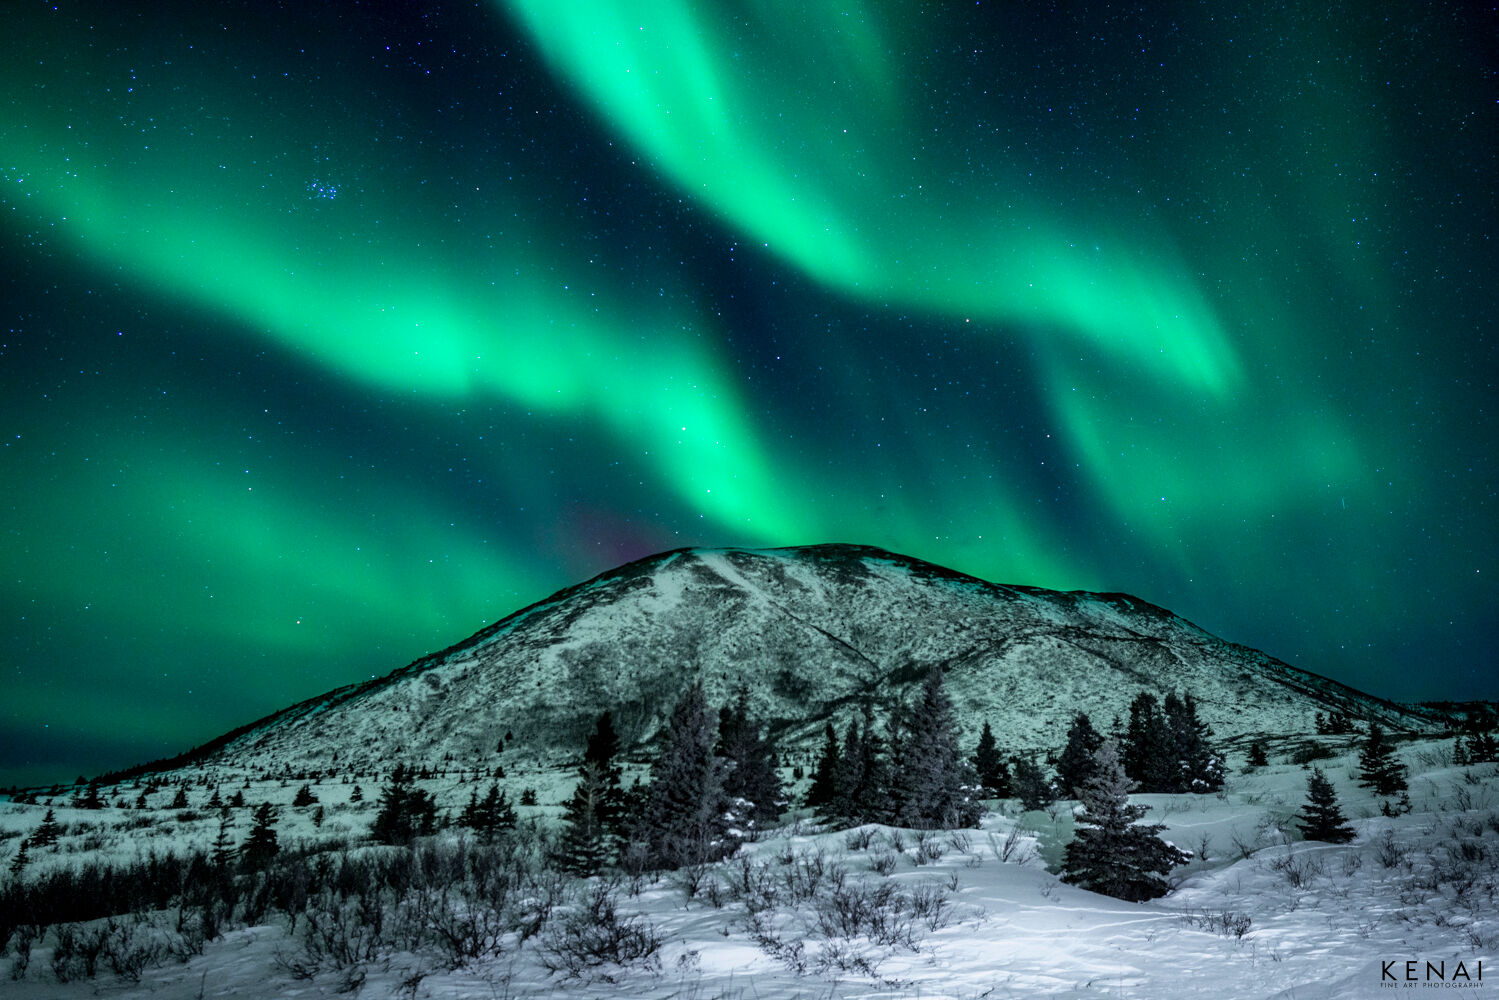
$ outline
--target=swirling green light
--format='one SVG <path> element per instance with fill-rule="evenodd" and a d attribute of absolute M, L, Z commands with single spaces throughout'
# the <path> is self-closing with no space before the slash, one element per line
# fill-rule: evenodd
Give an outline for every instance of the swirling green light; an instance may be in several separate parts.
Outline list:
<path fill-rule="evenodd" d="M 994 133 L 1003 133 L 1003 121 L 983 129 L 934 117 L 925 96 L 907 82 L 921 79 L 918 47 L 895 55 L 902 31 L 920 32 L 921 11 L 913 6 L 816 2 L 798 5 L 794 18 L 776 4 L 705 8 L 680 0 L 640 5 L 514 0 L 509 4 L 559 72 L 687 195 L 707 202 L 739 229 L 820 281 L 865 301 L 898 303 L 941 314 L 1061 329 L 1116 358 L 1195 390 L 1226 395 L 1242 376 L 1231 342 L 1162 231 L 1146 221 L 1120 232 L 1083 205 L 1044 213 L 1035 207 L 1047 194 Z M 956 142 L 943 133 L 963 128 Z"/>

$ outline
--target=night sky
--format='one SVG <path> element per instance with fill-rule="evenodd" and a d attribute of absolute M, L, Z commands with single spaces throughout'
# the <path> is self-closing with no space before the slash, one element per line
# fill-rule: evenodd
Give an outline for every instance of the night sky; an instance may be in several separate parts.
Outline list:
<path fill-rule="evenodd" d="M 60 779 L 169 755 L 319 691 L 384 673 L 551 592 L 628 560 L 681 545 L 875 544 L 1004 583 L 1129 592 L 1299 666 L 1397 700 L 1499 697 L 1496 337 L 1499 18 L 1470 4 L 1190 5 L 1120 10 L 1094 4 L 512 0 L 509 4 L 16 2 L 0 38 L 0 784 Z"/>

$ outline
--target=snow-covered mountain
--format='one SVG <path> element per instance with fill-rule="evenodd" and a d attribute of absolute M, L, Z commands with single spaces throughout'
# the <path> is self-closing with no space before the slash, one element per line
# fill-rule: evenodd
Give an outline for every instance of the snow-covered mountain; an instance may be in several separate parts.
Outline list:
<path fill-rule="evenodd" d="M 339 689 L 268 717 L 202 748 L 215 764 L 259 770 L 372 768 L 396 760 L 468 767 L 493 762 L 501 739 L 537 768 L 555 765 L 576 754 L 599 712 L 611 708 L 627 749 L 651 738 L 689 681 L 701 677 L 712 700 L 723 704 L 741 684 L 785 755 L 811 750 L 829 718 L 840 726 L 872 702 L 878 709 L 909 693 L 934 664 L 941 664 L 968 742 L 987 719 L 1009 749 L 1057 747 L 1070 715 L 1081 708 L 1103 727 L 1140 691 L 1191 690 L 1218 738 L 1312 732 L 1314 713 L 1337 710 L 1400 730 L 1431 731 L 1440 725 L 1434 713 L 1391 704 L 1207 633 L 1174 614 L 1128 595 L 1066 592 L 993 584 L 918 560 L 863 546 L 834 544 L 773 550 L 685 549 L 659 554 L 617 568 L 514 613 L 445 651 L 429 655 L 378 680 Z"/>

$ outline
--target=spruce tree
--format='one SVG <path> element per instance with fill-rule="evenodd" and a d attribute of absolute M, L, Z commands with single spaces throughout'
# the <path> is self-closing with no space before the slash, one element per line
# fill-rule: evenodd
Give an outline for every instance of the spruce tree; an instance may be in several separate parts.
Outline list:
<path fill-rule="evenodd" d="M 492 783 L 481 801 L 476 788 L 472 790 L 469 802 L 462 811 L 459 818 L 459 824 L 473 830 L 477 838 L 484 843 L 492 842 L 504 832 L 514 828 L 516 821 L 515 811 L 506 799 L 504 792 L 496 783 Z"/>
<path fill-rule="evenodd" d="M 835 773 L 839 763 L 840 753 L 839 741 L 832 722 L 828 721 L 825 725 L 823 746 L 813 773 L 813 778 L 805 799 L 805 805 L 810 808 L 817 809 L 827 806 L 832 800 L 834 793 Z"/>
<path fill-rule="evenodd" d="M 1251 770 L 1268 765 L 1268 758 L 1262 742 L 1256 739 L 1250 743 L 1247 759 L 1247 768 Z"/>
<path fill-rule="evenodd" d="M 304 784 L 296 791 L 292 804 L 295 807 L 302 807 L 317 804 L 318 800 L 311 790 L 309 784 Z"/>
<path fill-rule="evenodd" d="M 1165 717 L 1154 694 L 1141 691 L 1130 704 L 1124 744 L 1119 750 L 1126 775 L 1144 792 L 1171 791 L 1175 784 L 1174 749 Z"/>
<path fill-rule="evenodd" d="M 10 866 L 10 874 L 13 880 L 18 880 L 29 862 L 29 841 L 22 839 L 16 854 L 12 859 Z"/>
<path fill-rule="evenodd" d="M 987 719 L 983 725 L 980 737 L 970 760 L 984 794 L 989 797 L 996 798 L 1008 797 L 1011 793 L 1010 774 L 998 749 L 996 740 Z"/>
<path fill-rule="evenodd" d="M 1044 809 L 1051 805 L 1056 799 L 1055 788 L 1032 756 L 1016 756 L 1012 762 L 1012 787 L 1015 795 L 1020 801 L 1022 809 L 1028 811 Z"/>
<path fill-rule="evenodd" d="M 731 800 L 746 803 L 744 819 L 753 825 L 762 826 L 773 824 L 779 817 L 783 800 L 780 780 L 774 769 L 770 746 L 761 736 L 758 724 L 749 717 L 747 688 L 741 685 L 732 706 L 726 706 L 720 711 L 719 738 L 715 753 L 726 761 L 724 781 L 725 793 Z"/>
<path fill-rule="evenodd" d="M 1198 716 L 1195 697 L 1188 691 L 1179 696 L 1174 692 L 1168 694 L 1163 707 L 1163 715 L 1168 729 L 1171 758 L 1169 762 L 1169 786 L 1159 790 L 1179 792 L 1206 793 L 1221 789 L 1224 779 L 1223 760 L 1211 749 L 1211 732 Z"/>
<path fill-rule="evenodd" d="M 98 780 L 96 779 L 89 782 L 84 795 L 79 804 L 81 808 L 93 810 L 103 809 L 104 803 L 100 795 Z"/>
<path fill-rule="evenodd" d="M 32 833 L 29 839 L 32 847 L 43 847 L 55 845 L 60 837 L 61 833 L 61 826 L 56 822 L 54 809 L 48 808 L 41 823 Z"/>
<path fill-rule="evenodd" d="M 1096 754 L 1105 739 L 1094 728 L 1086 712 L 1080 711 L 1075 716 L 1068 731 L 1066 745 L 1057 763 L 1057 777 L 1063 797 L 1080 798 L 1082 788 L 1094 777 L 1096 765 Z"/>
<path fill-rule="evenodd" d="M 364 794 L 361 786 L 356 783 L 353 787 L 350 794 L 349 801 L 352 804 L 359 803 L 364 800 Z"/>
<path fill-rule="evenodd" d="M 607 790 L 607 783 L 598 763 L 586 760 L 580 767 L 578 782 L 566 808 L 563 832 L 557 848 L 557 860 L 564 870 L 581 875 L 594 875 L 615 863 L 618 849 L 618 839 L 605 821 Z"/>
<path fill-rule="evenodd" d="M 866 784 L 864 771 L 867 760 L 867 753 L 858 722 L 851 719 L 846 729 L 842 744 L 832 771 L 829 796 L 819 815 L 831 823 L 852 824 L 864 821 L 868 815 L 868 804 L 859 800 L 859 792 Z"/>
<path fill-rule="evenodd" d="M 951 702 L 944 689 L 942 667 L 934 666 L 928 673 L 919 698 L 902 720 L 898 747 L 891 754 L 892 786 L 896 825 L 925 829 L 968 827 L 977 825 L 982 809 L 973 794 L 978 778 L 960 750 Z"/>
<path fill-rule="evenodd" d="M 279 842 L 275 827 L 276 809 L 270 802 L 263 802 L 255 808 L 252 814 L 252 826 L 247 839 L 241 850 L 241 856 L 247 865 L 253 867 L 262 867 L 279 852 Z"/>
<path fill-rule="evenodd" d="M 724 792 L 723 761 L 712 752 L 716 742 L 716 726 L 700 682 L 694 682 L 682 696 L 669 719 L 660 753 L 653 763 L 645 803 L 633 834 L 644 866 L 651 869 L 669 869 L 724 858 L 739 846 L 729 833 L 727 819 L 729 804 Z"/>
<path fill-rule="evenodd" d="M 433 833 L 436 821 L 436 805 L 430 794 L 413 786 L 414 776 L 403 764 L 398 764 L 391 774 L 389 784 L 382 789 L 375 818 L 372 824 L 371 835 L 378 842 L 388 844 L 409 844 L 416 836 Z"/>
<path fill-rule="evenodd" d="M 1302 817 L 1298 823 L 1306 839 L 1335 843 L 1346 843 L 1354 838 L 1355 832 L 1348 824 L 1340 809 L 1333 786 L 1320 769 L 1313 769 L 1308 779 L 1308 799 L 1302 808 Z"/>
<path fill-rule="evenodd" d="M 1142 901 L 1163 895 L 1170 889 L 1164 878 L 1173 868 L 1188 861 L 1191 856 L 1159 838 L 1163 825 L 1136 823 L 1149 807 L 1129 803 L 1132 782 L 1125 773 L 1115 743 L 1106 740 L 1097 753 L 1094 776 L 1081 791 L 1082 811 L 1076 815 L 1077 834 L 1066 850 L 1063 880 L 1118 899 Z"/>
<path fill-rule="evenodd" d="M 227 867 L 233 859 L 235 853 L 231 833 L 231 812 L 226 808 L 222 808 L 220 812 L 219 823 L 212 854 L 212 860 L 216 867 L 223 868 Z"/>
<path fill-rule="evenodd" d="M 1406 772 L 1396 755 L 1394 747 L 1387 739 L 1383 729 L 1376 723 L 1371 723 L 1367 737 L 1359 755 L 1360 784 L 1373 789 L 1378 795 L 1391 795 L 1407 789 Z"/>
<path fill-rule="evenodd" d="M 186 792 L 185 787 L 179 785 L 173 798 L 170 803 L 168 808 L 175 809 L 183 809 L 188 807 L 188 798 Z"/>

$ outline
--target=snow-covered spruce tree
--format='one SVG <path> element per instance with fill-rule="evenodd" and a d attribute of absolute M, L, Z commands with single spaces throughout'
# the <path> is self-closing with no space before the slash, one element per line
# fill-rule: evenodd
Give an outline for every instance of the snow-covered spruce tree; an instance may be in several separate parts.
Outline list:
<path fill-rule="evenodd" d="M 1170 736 L 1170 744 L 1174 755 L 1171 787 L 1162 791 L 1210 793 L 1222 787 L 1225 777 L 1224 761 L 1211 747 L 1211 730 L 1199 719 L 1195 697 L 1188 691 L 1179 696 L 1174 692 L 1168 694 L 1163 706 L 1163 713 Z"/>
<path fill-rule="evenodd" d="M 644 804 L 632 835 L 643 866 L 655 871 L 722 859 L 737 849 L 738 841 L 729 834 L 729 804 L 723 785 L 724 762 L 712 752 L 716 741 L 715 723 L 700 682 L 696 682 L 681 696 L 669 720 L 660 752 L 653 764 Z"/>
<path fill-rule="evenodd" d="M 930 670 L 916 702 L 903 715 L 898 746 L 891 753 L 891 795 L 894 807 L 894 825 L 922 829 L 971 827 L 976 825 L 983 810 L 976 796 L 978 776 L 960 750 L 952 706 L 943 686 L 943 668 L 939 665 Z"/>
<path fill-rule="evenodd" d="M 1095 773 L 1096 763 L 1096 754 L 1105 739 L 1093 726 L 1087 712 L 1079 711 L 1074 717 L 1068 731 L 1066 744 L 1057 763 L 1057 779 L 1063 796 L 1070 798 L 1079 798 L 1082 789 Z"/>
<path fill-rule="evenodd" d="M 784 802 L 780 779 L 774 768 L 772 749 L 762 737 L 757 722 L 749 717 L 747 687 L 741 686 L 737 692 L 734 704 L 721 709 L 719 715 L 719 737 L 716 753 L 726 761 L 725 794 L 733 801 L 746 804 L 739 807 L 746 821 L 762 827 L 772 824 L 778 819 Z"/>
<path fill-rule="evenodd" d="M 1360 751 L 1359 762 L 1360 784 L 1372 788 L 1378 795 L 1390 795 L 1407 790 L 1406 769 L 1396 756 L 1394 746 L 1389 742 L 1383 729 L 1376 723 L 1371 723 L 1367 737 Z"/>
<path fill-rule="evenodd" d="M 377 842 L 387 844 L 409 844 L 416 836 L 433 833 L 436 822 L 436 804 L 429 792 L 413 786 L 414 774 L 403 765 L 399 763 L 391 774 L 389 784 L 381 790 L 377 813 L 371 828 L 371 836 Z"/>
<path fill-rule="evenodd" d="M 974 754 L 970 758 L 970 763 L 973 767 L 984 795 L 993 798 L 1003 798 L 1011 795 L 1011 782 L 1008 769 L 998 749 L 996 740 L 988 721 L 985 720 Z"/>
<path fill-rule="evenodd" d="M 292 803 L 293 807 L 303 807 L 318 804 L 318 799 L 311 789 L 309 784 L 303 784 L 297 789 Z"/>
<path fill-rule="evenodd" d="M 1313 769 L 1308 780 L 1308 799 L 1302 808 L 1302 817 L 1297 821 L 1306 839 L 1335 843 L 1346 843 L 1354 838 L 1355 832 L 1347 823 L 1338 803 L 1335 791 L 1331 783 L 1320 769 Z"/>
<path fill-rule="evenodd" d="M 834 794 L 835 773 L 839 763 L 840 753 L 840 745 L 833 725 L 831 721 L 825 724 L 824 741 L 804 802 L 807 807 L 817 809 L 827 806 Z"/>
<path fill-rule="evenodd" d="M 1173 790 L 1176 770 L 1170 730 L 1158 700 L 1153 693 L 1142 691 L 1131 701 L 1124 742 L 1120 749 L 1121 760 L 1126 774 L 1144 792 L 1163 792 Z"/>
<path fill-rule="evenodd" d="M 1149 808 L 1128 802 L 1133 783 L 1123 769 L 1115 743 L 1107 740 L 1097 751 L 1095 774 L 1081 791 L 1081 810 L 1076 816 L 1077 834 L 1066 850 L 1063 880 L 1112 897 L 1132 901 L 1142 901 L 1163 895 L 1170 889 L 1164 877 L 1174 868 L 1190 859 L 1189 855 L 1158 837 L 1161 825 L 1135 823 Z"/>

